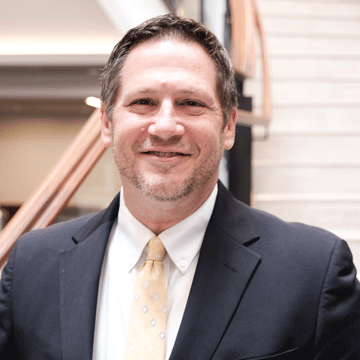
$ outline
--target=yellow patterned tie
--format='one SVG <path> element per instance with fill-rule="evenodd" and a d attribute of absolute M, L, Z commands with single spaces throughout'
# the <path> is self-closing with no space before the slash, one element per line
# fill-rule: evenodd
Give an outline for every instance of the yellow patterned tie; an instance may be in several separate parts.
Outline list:
<path fill-rule="evenodd" d="M 140 269 L 136 280 L 132 302 L 130 315 L 124 360 L 165 360 L 165 355 L 166 312 L 167 296 L 167 285 L 162 261 L 165 255 L 166 251 L 160 239 L 155 236 L 149 242 L 147 259 Z"/>

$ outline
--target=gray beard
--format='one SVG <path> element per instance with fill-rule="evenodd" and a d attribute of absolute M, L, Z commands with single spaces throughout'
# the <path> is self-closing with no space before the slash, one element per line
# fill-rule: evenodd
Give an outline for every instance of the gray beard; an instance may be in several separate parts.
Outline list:
<path fill-rule="evenodd" d="M 172 202 L 186 198 L 190 194 L 196 189 L 203 187 L 213 176 L 218 171 L 220 162 L 223 153 L 217 148 L 217 156 L 209 163 L 205 163 L 194 171 L 191 175 L 180 184 L 170 185 L 170 189 L 166 184 L 157 184 L 155 185 L 147 178 L 138 173 L 129 173 L 127 163 L 128 162 L 126 158 L 122 161 L 117 161 L 116 153 L 112 147 L 113 154 L 121 176 L 129 180 L 134 187 L 141 191 L 142 194 L 151 199 L 161 202 Z"/>
<path fill-rule="evenodd" d="M 146 196 L 154 200 L 162 202 L 172 202 L 183 199 L 189 195 L 193 191 L 195 182 L 193 178 L 188 180 L 178 189 L 174 193 L 174 191 L 170 194 L 166 194 L 166 191 L 160 191 L 158 184 L 157 186 L 150 185 L 147 180 L 143 178 L 133 177 L 135 178 L 130 179 L 133 185 L 138 189 Z"/>

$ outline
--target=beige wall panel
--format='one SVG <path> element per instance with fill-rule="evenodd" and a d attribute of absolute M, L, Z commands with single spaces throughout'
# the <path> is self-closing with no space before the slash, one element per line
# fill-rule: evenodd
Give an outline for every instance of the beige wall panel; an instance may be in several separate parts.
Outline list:
<path fill-rule="evenodd" d="M 36 187 L 49 170 L 52 165 L 60 156 L 73 137 L 80 129 L 83 123 L 82 121 L 57 122 L 57 121 L 31 119 L 25 120 L 11 120 L 0 122 L 0 151 L 1 155 L 0 160 L 0 169 L 2 180 L 0 183 L 0 200 L 2 203 L 7 202 L 22 203 Z"/>
<path fill-rule="evenodd" d="M 334 201 L 336 202 L 326 201 L 308 201 L 310 200 L 303 201 L 258 201 L 255 196 L 255 202 L 258 209 L 266 211 L 277 216 L 286 221 L 295 221 L 321 227 L 338 234 L 350 232 L 360 235 L 359 225 L 360 201 L 355 202 Z"/>
<path fill-rule="evenodd" d="M 95 209 L 101 209 L 107 207 L 110 203 L 115 195 L 119 192 L 121 185 L 119 174 L 114 161 L 112 153 L 109 149 L 99 161 L 70 201 L 69 206 L 86 207 L 91 207 Z"/>
<path fill-rule="evenodd" d="M 267 38 L 267 43 L 268 53 L 271 57 L 276 56 L 280 56 L 315 57 L 313 58 L 319 57 L 354 58 L 359 59 L 360 53 L 359 38 L 321 38 L 299 37 L 282 37 L 279 36 L 275 37 L 271 37 Z"/>
<path fill-rule="evenodd" d="M 272 135 L 267 141 L 257 141 L 253 147 L 253 156 L 257 161 L 268 160 L 286 161 L 287 162 L 303 164 L 304 162 L 327 163 L 360 164 L 359 136 L 324 136 L 320 135 L 306 136 L 301 135 L 297 136 L 276 136 Z"/>
<path fill-rule="evenodd" d="M 271 82 L 271 88 L 272 102 L 273 106 L 286 105 L 295 105 L 310 106 L 315 104 L 324 106 L 329 105 L 333 106 L 335 104 L 346 106 L 359 104 L 360 98 L 360 82 L 350 81 L 313 81 L 305 80 L 301 82 L 289 79 L 284 81 L 276 80 Z M 248 96 L 253 96 L 253 103 L 258 107 L 262 102 L 261 94 L 262 92 L 262 82 L 253 80 L 246 83 L 244 87 L 244 93 Z"/>
<path fill-rule="evenodd" d="M 350 242 L 358 268 L 360 268 L 360 75 L 360 1 L 350 0 L 257 0 L 258 5 L 263 16 L 270 65 L 273 111 L 267 141 L 254 141 L 253 162 L 253 192 L 254 206 L 274 214 L 286 220 L 303 222 L 319 226 L 334 232 Z M 245 87 L 246 94 L 254 95 L 255 112 L 259 113 L 261 104 L 260 63 L 258 56 L 254 79 L 248 80 Z"/>
<path fill-rule="evenodd" d="M 331 105 L 327 106 L 316 105 L 306 107 L 300 106 L 294 107 L 278 106 L 273 108 L 272 115 L 272 119 L 270 125 L 271 134 L 282 133 L 280 134 L 307 133 L 313 134 L 316 133 L 322 133 L 345 132 L 354 134 L 355 133 L 360 133 L 360 103 L 359 106 L 350 107 L 335 107 Z M 259 112 L 260 108 L 255 109 L 255 111 Z"/>
<path fill-rule="evenodd" d="M 358 179 L 360 178 L 360 164 L 356 167 L 332 167 L 304 165 L 303 167 L 274 165 L 275 166 L 257 166 L 256 160 L 253 169 L 253 175 L 257 180 L 253 187 L 253 191 L 258 195 L 280 194 L 283 196 L 294 194 L 300 195 L 314 194 L 314 196 L 329 197 L 335 196 L 338 198 L 344 197 L 345 199 L 352 196 L 356 197 L 360 197 L 360 183 Z"/>
<path fill-rule="evenodd" d="M 346 19 L 341 19 L 343 20 L 321 18 L 317 19 L 299 18 L 285 18 L 277 15 L 268 17 L 264 16 L 263 23 L 267 36 L 286 35 L 290 37 L 295 35 L 299 35 L 315 37 L 354 37 L 359 37 L 360 23 L 357 18 L 352 20 Z"/>
<path fill-rule="evenodd" d="M 271 79 L 273 81 L 289 79 L 306 80 L 316 81 L 320 79 L 324 79 L 333 80 L 338 79 L 339 81 L 350 80 L 356 82 L 360 82 L 360 59 L 345 59 L 309 58 L 279 58 L 273 57 L 269 63 Z M 262 79 L 262 68 L 261 63 L 258 59 L 256 63 L 254 75 L 253 79 L 256 80 Z"/>
<path fill-rule="evenodd" d="M 292 16 L 301 17 L 315 17 L 320 18 L 333 17 L 337 18 L 342 17 L 346 17 L 350 19 L 357 19 L 360 13 L 360 4 L 355 2 L 341 1 L 333 2 L 327 1 L 329 2 L 308 1 L 274 0 L 259 0 L 257 1 L 261 14 L 265 17 L 269 15 L 280 15 L 284 17 Z"/>
<path fill-rule="evenodd" d="M 43 120 L 30 119 L 26 120 L 1 120 L 0 125 L 0 171 L 2 178 L 0 185 L 0 203 L 20 204 L 26 200 L 44 178 L 83 125 L 84 121 L 74 120 Z M 102 207 L 108 203 L 119 188 L 119 179 L 111 155 L 107 154 L 97 165 L 72 201 L 72 205 L 88 207 Z"/>

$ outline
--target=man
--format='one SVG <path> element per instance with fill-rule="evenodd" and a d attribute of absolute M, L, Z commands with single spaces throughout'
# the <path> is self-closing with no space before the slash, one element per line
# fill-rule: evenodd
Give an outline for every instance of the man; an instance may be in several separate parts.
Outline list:
<path fill-rule="evenodd" d="M 16 244 L 3 273 L 0 294 L 0 359 L 132 359 L 136 346 L 149 353 L 141 359 L 214 359 L 360 359 L 360 290 L 350 252 L 345 242 L 323 230 L 299 224 L 286 223 L 270 215 L 250 208 L 234 199 L 218 180 L 219 164 L 223 151 L 233 146 L 236 120 L 236 93 L 232 69 L 225 50 L 208 30 L 194 21 L 167 15 L 152 19 L 129 31 L 114 49 L 103 75 L 102 106 L 102 136 L 106 146 L 112 147 L 123 185 L 121 192 L 106 210 L 24 235 Z M 160 280 L 141 282 L 142 291 L 158 284 L 160 289 L 153 295 L 154 301 L 165 300 L 166 325 L 152 319 L 151 328 L 162 329 L 159 337 L 142 348 L 149 330 L 141 330 L 138 341 L 132 342 L 130 333 L 143 323 L 132 313 L 143 294 L 137 292 L 138 279 L 146 272 L 142 266 L 152 245 L 153 238 L 163 253 L 149 262 L 158 266 L 155 276 L 165 275 L 167 292 Z M 149 306 L 140 308 L 147 315 Z M 162 356 L 151 356 L 159 349 Z"/>

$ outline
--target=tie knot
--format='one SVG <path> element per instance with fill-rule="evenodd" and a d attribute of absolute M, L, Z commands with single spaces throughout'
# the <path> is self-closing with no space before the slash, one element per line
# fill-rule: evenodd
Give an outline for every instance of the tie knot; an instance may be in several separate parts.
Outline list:
<path fill-rule="evenodd" d="M 148 252 L 146 261 L 147 260 L 152 260 L 161 261 L 164 259 L 166 252 L 165 248 L 163 244 L 160 239 L 156 236 L 155 236 L 149 241 L 148 246 Z"/>

